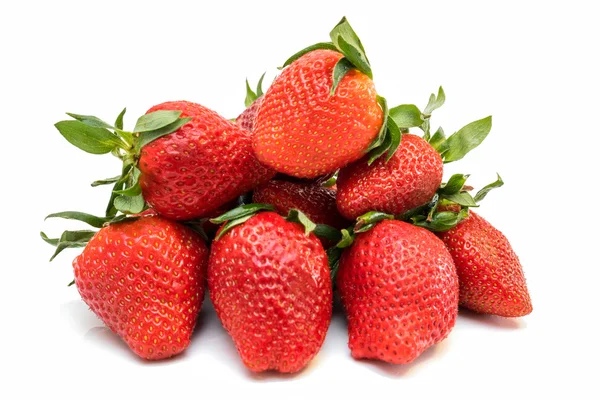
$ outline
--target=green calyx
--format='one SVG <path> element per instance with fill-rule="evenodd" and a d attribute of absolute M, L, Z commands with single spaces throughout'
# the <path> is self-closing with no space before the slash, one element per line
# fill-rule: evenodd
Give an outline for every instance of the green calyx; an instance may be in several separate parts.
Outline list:
<path fill-rule="evenodd" d="M 106 217 L 115 217 L 119 211 L 124 214 L 135 214 L 144 210 L 146 205 L 141 193 L 141 188 L 139 184 L 140 171 L 137 165 L 141 150 L 144 146 L 161 137 L 176 131 L 192 119 L 190 118 L 180 118 L 181 111 L 161 110 L 146 114 L 139 118 L 132 132 L 123 130 L 123 119 L 127 109 L 123 109 L 112 125 L 94 116 L 67 113 L 73 120 L 60 121 L 54 125 L 64 138 L 72 144 L 82 150 L 92 154 L 105 154 L 110 153 L 120 159 L 123 164 L 121 175 L 92 182 L 92 187 L 113 184 L 113 190 L 106 211 Z"/>
<path fill-rule="evenodd" d="M 251 106 L 257 99 L 263 95 L 262 83 L 266 73 L 267 72 L 263 73 L 258 82 L 257 86 L 256 91 L 252 90 L 249 84 L 248 79 L 246 79 L 246 90 L 245 107 L 247 108 Z"/>
<path fill-rule="evenodd" d="M 336 51 L 340 53 L 344 56 L 336 64 L 333 71 L 333 83 L 330 94 L 333 95 L 342 79 L 350 70 L 355 69 L 360 71 L 372 79 L 373 77 L 371 66 L 366 54 L 365 50 L 359 38 L 345 17 L 343 17 L 341 21 L 331 30 L 330 35 L 331 42 L 323 42 L 312 45 L 296 53 L 286 60 L 281 68 L 284 68 L 304 55 L 315 50 L 323 49 Z"/>

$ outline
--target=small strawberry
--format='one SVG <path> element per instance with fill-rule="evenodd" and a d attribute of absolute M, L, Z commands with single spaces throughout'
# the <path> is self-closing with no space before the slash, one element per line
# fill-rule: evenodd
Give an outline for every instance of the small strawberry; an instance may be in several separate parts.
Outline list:
<path fill-rule="evenodd" d="M 280 214 L 287 215 L 291 209 L 297 209 L 301 211 L 312 221 L 318 224 L 326 224 L 339 230 L 352 224 L 340 215 L 336 207 L 336 191 L 318 184 L 307 182 L 303 183 L 299 182 L 292 182 L 280 180 L 272 180 L 254 189 L 252 198 L 254 203 L 263 203 L 272 204 Z"/>
<path fill-rule="evenodd" d="M 252 216 L 246 211 L 254 212 L 261 207 L 252 210 L 253 205 L 246 205 L 227 213 L 215 222 L 230 221 L 222 227 L 211 247 L 208 274 L 209 293 L 219 319 L 232 338 L 245 365 L 253 371 L 273 370 L 290 373 L 298 371 L 307 365 L 320 349 L 329 326 L 332 312 L 332 288 L 326 253 L 316 236 L 297 223 L 288 221 L 276 213 L 264 211 Z"/>
<path fill-rule="evenodd" d="M 453 228 L 437 234 L 448 247 L 457 269 L 460 285 L 460 305 L 475 311 L 507 317 L 518 317 L 526 315 L 532 312 L 532 306 L 521 264 L 506 237 L 483 218 L 470 210 L 469 216 Z"/>
<path fill-rule="evenodd" d="M 292 56 L 285 64 L 285 68 L 265 94 L 255 119 L 253 147 L 259 160 L 279 172 L 301 178 L 312 178 L 331 173 L 343 166 L 362 157 L 377 138 L 384 124 L 386 116 L 380 105 L 383 99 L 378 98 L 372 79 L 371 68 L 360 41 L 344 17 L 331 33 L 332 42 L 312 46 Z"/>
<path fill-rule="evenodd" d="M 379 158 L 369 165 L 368 156 L 349 166 L 340 170 L 337 182 L 337 206 L 342 215 L 349 219 L 355 219 L 359 216 L 369 211 L 377 211 L 397 215 L 429 202 L 442 182 L 443 168 L 442 158 L 432 146 L 420 137 L 410 134 L 403 134 L 399 148 L 388 161 L 383 158 Z"/>
<path fill-rule="evenodd" d="M 201 105 L 184 101 L 162 103 L 151 108 L 146 115 L 139 118 L 133 133 L 123 130 L 123 111 L 113 126 L 93 116 L 68 114 L 76 120 L 58 122 L 56 127 L 64 137 L 77 147 L 94 154 L 112 153 L 123 160 L 122 174 L 116 177 L 94 182 L 93 185 L 114 184 L 111 198 L 106 212 L 107 216 L 115 216 L 119 211 L 125 214 L 136 214 L 150 206 L 160 215 L 177 220 L 186 220 L 208 216 L 219 207 L 268 180 L 276 173 L 258 162 L 252 150 L 250 133 Z"/>
<path fill-rule="evenodd" d="M 256 92 L 251 89 L 247 80 L 246 81 L 246 87 L 247 93 L 246 97 L 245 102 L 246 109 L 236 118 L 236 123 L 241 127 L 251 132 L 254 130 L 254 125 L 256 114 L 262 102 L 263 97 L 263 93 L 262 84 L 265 74 L 263 74 L 260 79 L 257 86 Z"/>
<path fill-rule="evenodd" d="M 452 258 L 441 240 L 426 230 L 397 220 L 384 220 L 365 232 L 357 234 L 351 247 L 344 250 L 340 260 L 337 275 L 337 284 L 348 319 L 349 347 L 354 358 L 378 359 L 395 364 L 410 363 L 429 347 L 443 340 L 453 328 L 458 311 L 458 281 Z M 358 222 L 354 231 L 360 231 Z"/>
<path fill-rule="evenodd" d="M 175 355 L 187 349 L 204 296 L 206 271 L 208 259 L 208 249 L 198 235 L 189 228 L 158 216 L 142 216 L 112 224 L 102 228 L 96 234 L 92 231 L 66 231 L 60 239 L 49 239 L 42 234 L 45 240 L 57 246 L 57 255 L 64 247 L 79 247 L 85 245 L 83 252 L 73 260 L 75 278 L 74 282 L 83 300 L 90 308 L 109 328 L 123 339 L 135 354 L 147 359 L 164 359 Z M 79 213 L 60 214 L 51 215 L 90 221 L 90 218 L 102 219 Z"/>

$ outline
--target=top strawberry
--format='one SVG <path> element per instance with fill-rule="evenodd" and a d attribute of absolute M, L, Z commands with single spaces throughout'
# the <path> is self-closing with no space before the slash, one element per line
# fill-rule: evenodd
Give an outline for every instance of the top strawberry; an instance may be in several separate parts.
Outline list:
<path fill-rule="evenodd" d="M 315 44 L 297 53 L 284 64 L 285 68 L 266 93 L 256 116 L 253 140 L 253 147 L 259 160 L 279 172 L 302 178 L 311 178 L 330 173 L 343 166 L 362 157 L 366 152 L 383 143 L 386 130 L 387 109 L 384 99 L 377 95 L 373 81 L 371 68 L 360 40 L 344 18 L 330 33 L 332 42 Z"/>

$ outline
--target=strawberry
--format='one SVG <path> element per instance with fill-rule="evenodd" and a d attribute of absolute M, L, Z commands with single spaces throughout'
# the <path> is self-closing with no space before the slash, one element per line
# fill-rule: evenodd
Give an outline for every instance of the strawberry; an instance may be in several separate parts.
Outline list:
<path fill-rule="evenodd" d="M 84 243 L 83 235 L 90 239 L 82 253 L 73 260 L 75 277 L 74 282 L 83 300 L 98 317 L 114 332 L 123 339 L 136 355 L 151 360 L 168 358 L 185 350 L 189 343 L 204 296 L 208 249 L 198 235 L 189 228 L 158 216 L 142 216 L 105 226 L 94 234 L 90 231 L 65 232 L 60 239 L 48 239 L 42 234 L 45 240 L 58 246 L 57 253 L 64 247 L 78 247 L 76 240 L 64 241 L 67 236 L 79 236 L 79 244 Z M 53 216 L 73 217 L 54 214 Z"/>
<path fill-rule="evenodd" d="M 332 42 L 312 46 L 292 56 L 285 64 L 285 68 L 265 94 L 255 119 L 253 147 L 259 160 L 279 172 L 302 178 L 312 178 L 331 173 L 365 154 L 382 129 L 385 118 L 372 78 L 371 69 L 360 41 L 344 18 L 331 32 Z M 349 47 L 342 46 L 340 42 L 346 43 Z"/>
<path fill-rule="evenodd" d="M 351 247 L 345 250 L 341 257 L 337 274 L 337 284 L 348 319 L 349 347 L 354 358 L 377 359 L 396 364 L 410 363 L 429 347 L 443 340 L 453 328 L 458 310 L 458 283 L 456 271 L 451 257 L 441 240 L 427 230 L 397 220 L 385 220 L 376 224 L 368 231 L 357 234 Z"/>
<path fill-rule="evenodd" d="M 167 102 L 151 108 L 149 112 L 160 110 L 177 110 L 182 112 L 181 117 L 192 117 L 191 121 L 172 134 L 158 139 L 143 147 L 139 163 L 141 173 L 140 183 L 145 200 L 160 214 L 173 219 L 188 219 L 205 216 L 218 207 L 270 179 L 275 173 L 259 163 L 254 156 L 251 149 L 250 134 L 203 106 L 187 102 Z"/>
<path fill-rule="evenodd" d="M 252 371 L 274 370 L 289 373 L 299 371 L 309 363 L 319 351 L 329 326 L 332 312 L 332 288 L 326 253 L 316 236 L 311 233 L 307 235 L 305 229 L 300 224 L 288 221 L 274 212 L 261 212 L 252 216 L 246 215 L 223 226 L 212 244 L 208 272 L 209 293 L 219 319 L 232 338 L 245 365 Z M 243 210 L 252 204 L 237 209 Z M 214 222 L 224 222 L 222 218 Z"/>
<path fill-rule="evenodd" d="M 526 315 L 532 312 L 531 300 L 528 292 L 522 267 L 507 238 L 487 221 L 473 211 L 469 211 L 468 217 L 453 228 L 437 234 L 449 249 L 457 269 L 460 285 L 460 305 L 475 311 L 507 317 L 518 317 Z"/>
<path fill-rule="evenodd" d="M 254 189 L 252 198 L 254 203 L 265 203 L 272 204 L 280 214 L 287 215 L 291 209 L 297 209 L 303 212 L 312 221 L 319 224 L 325 224 L 333 227 L 337 229 L 341 229 L 352 224 L 343 218 L 338 211 L 336 207 L 336 192 L 319 184 L 307 182 L 303 183 L 299 182 L 291 182 L 280 180 L 272 180 Z"/>
<path fill-rule="evenodd" d="M 388 161 L 382 158 L 377 159 L 370 165 L 367 157 L 347 167 L 340 170 L 337 182 L 337 206 L 340 212 L 345 218 L 354 219 L 367 212 L 374 210 L 397 215 L 429 202 L 442 182 L 443 168 L 442 158 L 431 145 L 421 138 L 411 134 L 403 134 L 399 148 Z"/>
<path fill-rule="evenodd" d="M 60 133 L 73 144 L 83 150 L 95 154 L 112 153 L 123 160 L 123 168 L 120 176 L 94 182 L 92 186 L 114 184 L 106 215 L 114 216 L 119 212 L 126 214 L 137 214 L 149 206 L 159 214 L 173 220 L 186 220 L 210 216 L 214 210 L 273 177 L 275 172 L 260 164 L 252 151 L 250 133 L 205 107 L 191 102 L 178 101 L 162 103 L 151 108 L 146 115 L 139 118 L 133 132 L 123 131 L 123 111 L 113 126 L 93 116 L 68 114 L 76 120 L 61 121 L 55 125 Z"/>

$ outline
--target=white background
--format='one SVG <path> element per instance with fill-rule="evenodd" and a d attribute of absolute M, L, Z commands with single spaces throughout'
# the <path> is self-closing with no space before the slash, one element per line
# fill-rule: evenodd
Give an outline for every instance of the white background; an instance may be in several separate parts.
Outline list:
<path fill-rule="evenodd" d="M 599 110 L 598 13 L 590 2 L 417 2 L 254 2 L 152 2 L 12 1 L 0 5 L 0 86 L 2 203 L 1 346 L 0 398 L 26 398 L 32 395 L 63 398 L 193 398 L 282 398 L 316 396 L 405 398 L 518 398 L 557 395 L 572 398 L 598 398 L 598 269 L 598 188 Z M 478 187 L 494 179 L 497 170 L 507 184 L 487 197 L 479 212 L 507 235 L 523 264 L 534 307 L 532 315 L 513 321 L 461 312 L 451 336 L 406 367 L 354 361 L 349 354 L 344 317 L 338 309 L 321 352 L 305 371 L 289 377 L 271 373 L 256 375 L 247 372 L 207 301 L 191 345 L 181 357 L 151 364 L 138 359 L 86 307 L 74 289 L 65 286 L 73 278 L 70 262 L 77 250 L 66 251 L 51 264 L 47 261 L 53 250 L 38 237 L 40 229 L 54 235 L 76 223 L 42 220 L 47 213 L 71 209 L 101 214 L 108 195 L 107 189 L 89 187 L 90 181 L 115 175 L 120 167 L 114 157 L 87 155 L 68 144 L 52 126 L 68 112 L 97 115 L 110 121 L 127 105 L 126 127 L 132 128 L 136 118 L 157 102 L 184 99 L 199 102 L 231 118 L 243 110 L 245 77 L 254 82 L 266 69 L 268 82 L 276 75 L 276 68 L 292 53 L 312 43 L 328 40 L 328 31 L 346 14 L 364 43 L 374 70 L 376 86 L 392 105 L 412 102 L 423 108 L 429 94 L 443 84 L 448 103 L 433 115 L 434 130 L 441 123 L 448 134 L 473 120 L 493 114 L 493 130 L 484 144 L 461 162 L 447 166 L 446 177 L 455 172 L 471 173 L 471 183 Z"/>

